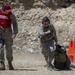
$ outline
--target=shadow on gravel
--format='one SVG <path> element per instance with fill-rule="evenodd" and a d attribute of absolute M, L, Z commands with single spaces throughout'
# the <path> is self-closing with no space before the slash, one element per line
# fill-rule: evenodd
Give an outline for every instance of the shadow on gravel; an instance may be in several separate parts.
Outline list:
<path fill-rule="evenodd" d="M 53 71 L 75 71 L 73 69 L 65 70 L 60 70 L 57 69 Z"/>
<path fill-rule="evenodd" d="M 14 71 L 39 71 L 36 69 L 14 69 Z"/>

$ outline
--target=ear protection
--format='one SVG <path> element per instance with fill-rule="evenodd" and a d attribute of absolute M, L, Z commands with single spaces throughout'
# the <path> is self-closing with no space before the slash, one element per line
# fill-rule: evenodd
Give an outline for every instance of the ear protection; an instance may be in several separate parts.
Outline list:
<path fill-rule="evenodd" d="M 6 4 L 3 4 L 2 6 L 2 10 L 5 11 Z"/>

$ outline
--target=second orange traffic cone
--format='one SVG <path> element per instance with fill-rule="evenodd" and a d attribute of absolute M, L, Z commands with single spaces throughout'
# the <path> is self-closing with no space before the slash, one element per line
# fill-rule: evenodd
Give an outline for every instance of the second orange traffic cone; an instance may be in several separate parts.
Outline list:
<path fill-rule="evenodd" d="M 75 63 L 75 41 L 73 40 L 72 39 L 69 43 L 69 49 L 67 53 L 67 54 L 70 59 L 72 63 Z"/>

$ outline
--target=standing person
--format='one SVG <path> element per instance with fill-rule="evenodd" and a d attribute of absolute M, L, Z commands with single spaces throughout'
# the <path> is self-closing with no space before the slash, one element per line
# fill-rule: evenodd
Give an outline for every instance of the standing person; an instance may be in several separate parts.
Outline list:
<path fill-rule="evenodd" d="M 53 25 L 51 24 L 49 19 L 47 18 L 49 17 L 44 17 L 42 21 L 42 25 L 39 27 L 38 31 L 40 40 L 42 47 L 42 52 L 44 56 L 47 63 L 48 69 L 51 70 L 53 69 L 53 65 L 51 64 L 54 54 L 54 43 L 58 44 L 57 43 L 57 38 L 55 29 Z"/>
<path fill-rule="evenodd" d="M 2 9 L 0 9 L 0 70 L 5 70 L 4 56 L 4 46 L 5 44 L 6 52 L 6 57 L 8 61 L 9 69 L 9 70 L 13 70 L 14 69 L 12 64 L 13 58 L 13 51 L 12 50 L 13 40 L 16 36 L 16 35 L 18 32 L 18 25 L 17 24 L 15 15 L 12 13 L 12 10 L 9 4 L 3 4 L 2 7 Z M 12 29 L 12 27 L 13 27 L 13 28 Z"/>

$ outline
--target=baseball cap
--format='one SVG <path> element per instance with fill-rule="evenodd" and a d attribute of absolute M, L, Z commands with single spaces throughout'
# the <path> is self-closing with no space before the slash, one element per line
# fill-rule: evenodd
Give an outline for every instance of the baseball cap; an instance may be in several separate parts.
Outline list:
<path fill-rule="evenodd" d="M 3 4 L 2 6 L 2 10 L 8 12 L 12 12 L 12 10 L 9 4 Z"/>

